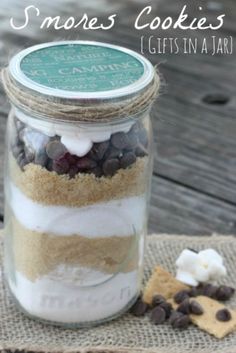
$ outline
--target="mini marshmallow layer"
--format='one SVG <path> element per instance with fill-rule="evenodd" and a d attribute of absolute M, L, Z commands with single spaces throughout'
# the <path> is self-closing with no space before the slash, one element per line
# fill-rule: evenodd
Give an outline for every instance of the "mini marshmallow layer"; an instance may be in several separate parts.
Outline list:
<path fill-rule="evenodd" d="M 128 236 L 142 231 L 145 224 L 145 207 L 146 201 L 144 195 L 124 198 L 82 207 L 53 206 L 43 205 L 33 201 L 22 193 L 20 189 L 10 182 L 9 189 L 10 193 L 9 198 L 11 208 L 16 218 L 22 225 L 31 230 L 42 233 L 49 233 L 61 236 L 78 234 L 90 238 L 116 236 Z"/>
<path fill-rule="evenodd" d="M 99 125 L 91 127 L 91 123 L 88 128 L 85 124 L 80 124 L 80 126 L 76 126 L 75 124 L 63 123 L 57 123 L 44 120 L 39 120 L 29 116 L 25 114 L 17 109 L 15 109 L 15 113 L 18 118 L 28 126 L 46 135 L 46 137 L 60 136 L 62 142 L 70 153 L 82 157 L 86 155 L 92 147 L 93 143 L 96 143 L 106 141 L 110 139 L 111 135 L 117 132 L 123 132 L 127 133 L 135 122 L 135 120 L 128 121 L 118 125 L 114 125 L 110 124 L 109 126 Z"/>
<path fill-rule="evenodd" d="M 11 290 L 17 299 L 22 308 L 30 315 L 42 319 L 62 323 L 66 323 L 71 324 L 81 322 L 83 323 L 102 320 L 117 314 L 125 309 L 128 304 L 132 302 L 139 291 L 140 285 L 140 280 L 138 271 L 133 271 L 126 274 L 120 273 L 111 278 L 105 282 L 96 286 L 87 286 L 70 285 L 63 283 L 63 281 L 57 281 L 50 278 L 50 276 L 44 276 L 35 282 L 31 282 L 18 272 L 16 272 L 15 283 L 9 282 Z M 94 277 L 98 275 L 98 271 L 94 271 Z"/>

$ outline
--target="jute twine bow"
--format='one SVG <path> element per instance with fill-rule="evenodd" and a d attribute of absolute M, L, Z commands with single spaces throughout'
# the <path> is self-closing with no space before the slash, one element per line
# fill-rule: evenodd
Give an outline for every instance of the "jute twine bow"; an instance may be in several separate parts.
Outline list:
<path fill-rule="evenodd" d="M 1 77 L 4 88 L 12 104 L 33 116 L 36 114 L 40 116 L 69 121 L 94 122 L 104 122 L 119 118 L 124 118 L 146 110 L 155 99 L 158 94 L 160 86 L 160 79 L 158 74 L 154 71 L 154 77 L 152 81 L 146 89 L 132 97 L 122 100 L 110 102 L 106 101 L 95 103 L 89 100 L 81 102 L 80 98 L 77 100 L 75 99 L 71 100 L 52 97 L 35 92 L 22 86 L 11 77 L 8 67 L 1 70 Z"/>

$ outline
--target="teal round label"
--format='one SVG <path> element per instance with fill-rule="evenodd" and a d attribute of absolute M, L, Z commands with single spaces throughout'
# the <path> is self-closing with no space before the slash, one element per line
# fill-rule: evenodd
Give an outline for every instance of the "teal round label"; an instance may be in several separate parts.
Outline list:
<path fill-rule="evenodd" d="M 129 85 L 137 81 L 144 73 L 144 67 L 141 61 L 129 54 L 120 50 L 104 46 L 83 44 L 67 44 L 51 46 L 39 49 L 30 53 L 23 58 L 20 65 L 21 70 L 28 78 L 37 83 L 50 88 L 71 91 L 89 92 L 108 91 L 121 88 Z"/>

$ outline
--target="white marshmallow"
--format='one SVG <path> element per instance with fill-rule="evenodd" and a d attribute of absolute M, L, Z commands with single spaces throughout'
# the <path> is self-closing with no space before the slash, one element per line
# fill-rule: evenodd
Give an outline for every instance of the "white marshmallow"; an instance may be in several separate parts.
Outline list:
<path fill-rule="evenodd" d="M 184 271 L 178 270 L 177 269 L 176 279 L 188 285 L 193 286 L 197 286 L 198 284 L 198 283 L 190 273 Z"/>
<path fill-rule="evenodd" d="M 82 138 L 66 136 L 62 136 L 61 139 L 62 144 L 64 145 L 71 154 L 81 157 L 85 156 L 90 150 L 91 149 L 93 144 L 91 140 L 87 138 Z"/>
<path fill-rule="evenodd" d="M 207 282 L 211 280 L 217 280 L 221 277 L 226 275 L 227 271 L 223 263 L 223 258 L 213 249 L 207 249 L 196 253 L 188 249 L 182 250 L 182 252 L 177 260 L 176 259 L 177 273 L 176 278 L 184 283 L 195 286 L 201 283 Z"/>

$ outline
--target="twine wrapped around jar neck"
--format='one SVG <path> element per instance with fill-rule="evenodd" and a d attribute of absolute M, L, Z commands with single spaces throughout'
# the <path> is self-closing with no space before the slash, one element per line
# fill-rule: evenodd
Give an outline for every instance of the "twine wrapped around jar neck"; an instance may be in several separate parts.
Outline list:
<path fill-rule="evenodd" d="M 28 89 L 22 86 L 11 77 L 8 67 L 1 70 L 1 77 L 4 88 L 12 104 L 25 112 L 33 116 L 39 116 L 67 121 L 94 122 L 112 122 L 113 120 L 120 119 L 137 114 L 148 109 L 148 108 L 158 95 L 160 84 L 160 79 L 158 74 L 154 71 L 154 76 L 152 81 L 145 89 L 134 96 L 117 101 L 105 101 L 96 103 L 95 101 L 84 100 L 83 102 L 79 99 L 70 100 L 47 96 Z"/>

